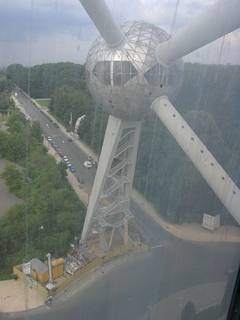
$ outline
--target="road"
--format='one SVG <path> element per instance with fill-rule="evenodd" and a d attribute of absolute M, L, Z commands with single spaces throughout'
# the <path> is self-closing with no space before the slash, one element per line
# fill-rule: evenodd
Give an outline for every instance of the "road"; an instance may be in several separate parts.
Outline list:
<path fill-rule="evenodd" d="M 170 297 L 179 291 L 188 288 L 192 289 L 192 298 L 201 299 L 197 294 L 197 287 L 202 284 L 209 284 L 206 296 L 210 298 L 216 294 L 213 284 L 222 281 L 227 281 L 228 270 L 236 270 L 240 262 L 240 244 L 226 243 L 194 243 L 176 239 L 151 220 L 136 204 L 131 203 L 137 226 L 141 231 L 145 241 L 153 248 L 148 252 L 139 252 L 112 262 L 113 266 L 98 270 L 95 274 L 90 276 L 92 280 L 84 287 L 84 283 L 76 283 L 63 294 L 56 298 L 53 305 L 50 309 L 46 307 L 28 314 L 28 319 L 55 319 L 112 320 L 124 319 L 135 320 L 152 319 L 150 309 L 166 297 Z M 90 190 L 95 174 L 94 169 L 86 169 L 83 164 L 87 157 L 74 143 L 68 142 L 65 134 L 53 126 L 43 114 L 25 97 L 19 94 L 18 99 L 28 114 L 35 120 L 39 121 L 43 130 L 44 134 L 54 136 L 58 143 L 63 140 L 61 147 L 62 151 L 67 155 L 76 168 L 76 176 L 84 177 L 86 191 Z M 226 288 L 230 300 L 233 283 Z M 173 300 L 173 310 L 176 304 Z M 169 316 L 169 320 L 179 320 L 173 319 Z"/>
<path fill-rule="evenodd" d="M 46 115 L 42 112 L 25 96 L 18 91 L 17 99 L 21 104 L 25 110 L 32 120 L 39 122 L 44 134 L 46 137 L 51 136 L 53 140 L 57 145 L 64 155 L 66 155 L 71 163 L 73 164 L 76 169 L 76 173 L 74 173 L 76 177 L 81 177 L 81 179 L 84 183 L 84 189 L 88 192 L 90 191 L 94 180 L 96 169 L 94 168 L 89 169 L 85 168 L 83 164 L 87 159 L 87 155 L 72 142 L 68 141 L 69 137 L 59 128 L 56 128 L 52 122 L 48 119 Z"/>

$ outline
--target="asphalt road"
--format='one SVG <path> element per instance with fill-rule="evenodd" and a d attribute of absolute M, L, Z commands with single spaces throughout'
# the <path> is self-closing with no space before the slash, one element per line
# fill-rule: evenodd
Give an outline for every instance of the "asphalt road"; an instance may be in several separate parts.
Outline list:
<path fill-rule="evenodd" d="M 69 160 L 74 166 L 76 170 L 75 176 L 80 178 L 84 183 L 83 187 L 86 191 L 90 192 L 94 179 L 96 170 L 95 168 L 87 169 L 83 164 L 87 159 L 87 155 L 80 149 L 76 146 L 74 142 L 69 142 L 68 139 L 69 138 L 65 133 L 60 130 L 60 128 L 56 128 L 53 123 L 50 122 L 46 115 L 39 110 L 33 103 L 22 94 L 18 91 L 17 99 L 30 117 L 35 121 L 39 121 L 39 122 L 44 134 L 46 137 L 51 136 L 53 140 L 61 150 L 63 154 L 67 156 Z"/>
<path fill-rule="evenodd" d="M 165 297 L 171 296 L 182 289 L 192 288 L 193 296 L 197 294 L 197 286 L 201 284 L 209 284 L 209 288 L 205 293 L 210 297 L 216 293 L 211 288 L 211 283 L 226 280 L 229 270 L 237 270 L 240 262 L 240 244 L 220 243 L 196 243 L 179 240 L 170 235 L 148 217 L 136 204 L 132 203 L 132 207 L 135 217 L 137 227 L 141 230 L 145 241 L 152 246 L 152 251 L 136 253 L 115 262 L 113 267 L 109 269 L 96 271 L 94 281 L 90 281 L 87 286 L 77 282 L 66 292 L 55 300 L 51 308 L 44 307 L 39 310 L 27 314 L 27 319 L 52 319 L 110 320 L 127 319 L 132 320 L 151 319 L 150 309 Z M 76 168 L 76 175 L 84 176 L 87 190 L 91 185 L 95 174 L 94 169 L 87 169 L 83 167 L 83 163 L 86 159 L 86 155 L 73 143 L 66 142 L 67 138 L 60 130 L 51 125 L 45 126 L 49 122 L 43 114 L 33 106 L 31 102 L 20 94 L 18 100 L 33 119 L 39 121 L 45 134 L 65 140 L 61 148 L 69 158 Z M 231 283 L 226 290 L 230 301 L 233 285 Z M 16 318 L 21 319 L 22 316 Z"/>

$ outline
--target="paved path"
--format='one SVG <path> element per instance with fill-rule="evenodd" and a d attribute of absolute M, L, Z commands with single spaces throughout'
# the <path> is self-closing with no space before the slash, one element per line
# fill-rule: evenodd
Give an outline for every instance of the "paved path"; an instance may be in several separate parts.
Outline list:
<path fill-rule="evenodd" d="M 140 193 L 135 190 L 134 189 L 132 197 L 137 204 L 157 223 L 164 229 L 176 237 L 184 240 L 200 242 L 231 242 L 240 243 L 240 227 L 230 226 L 222 226 L 217 230 L 213 231 L 209 231 L 205 229 L 200 225 L 195 223 L 184 223 L 180 225 L 178 224 L 173 224 L 169 223 L 163 219 L 160 215 L 154 208 L 151 203 L 146 200 Z"/>
<path fill-rule="evenodd" d="M 23 282 L 19 280 L 7 280 L 5 281 L 0 281 L 0 311 L 5 313 L 10 312 L 14 312 L 28 310 L 38 307 L 44 303 L 44 299 L 39 293 L 38 291 L 33 288 L 30 288 L 28 284 Z"/>

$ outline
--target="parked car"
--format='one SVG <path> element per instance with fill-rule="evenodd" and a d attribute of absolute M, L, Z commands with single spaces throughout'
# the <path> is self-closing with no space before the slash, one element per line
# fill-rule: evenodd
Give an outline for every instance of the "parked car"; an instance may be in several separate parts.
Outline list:
<path fill-rule="evenodd" d="M 85 165 L 83 166 L 89 169 L 92 167 L 92 162 L 87 160 L 88 161 L 85 161 L 83 165 Z"/>
<path fill-rule="evenodd" d="M 54 122 L 53 125 L 57 128 L 59 128 L 59 125 L 58 124 Z"/>
<path fill-rule="evenodd" d="M 91 161 L 93 167 L 97 167 L 97 162 L 93 160 L 94 161 Z"/>
<path fill-rule="evenodd" d="M 90 162 L 93 167 L 97 167 L 97 162 L 91 157 L 93 156 L 88 156 L 87 161 Z"/>
<path fill-rule="evenodd" d="M 76 170 L 74 166 L 72 164 L 69 168 L 71 172 L 76 172 Z"/>

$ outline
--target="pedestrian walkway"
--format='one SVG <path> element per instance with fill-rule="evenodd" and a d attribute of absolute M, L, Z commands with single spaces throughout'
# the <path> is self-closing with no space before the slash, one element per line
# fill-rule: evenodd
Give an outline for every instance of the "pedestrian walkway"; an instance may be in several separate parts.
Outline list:
<path fill-rule="evenodd" d="M 4 281 L 0 281 L 0 313 L 17 312 L 28 310 L 38 307 L 44 304 L 44 299 L 41 295 L 36 289 L 29 287 L 29 284 L 24 282 L 20 280 L 8 280 Z"/>
<path fill-rule="evenodd" d="M 210 231 L 205 229 L 199 224 L 193 223 L 173 224 L 169 223 L 163 219 L 160 215 L 154 208 L 151 203 L 146 200 L 140 193 L 135 190 L 134 189 L 132 197 L 133 199 L 138 205 L 147 214 L 157 223 L 164 229 L 168 232 L 175 236 L 175 237 L 190 241 L 207 242 L 231 242 L 236 243 L 240 242 L 240 228 L 236 226 L 220 226 L 220 228 L 214 231 Z"/>

